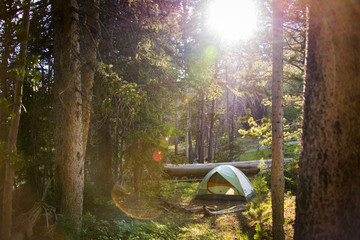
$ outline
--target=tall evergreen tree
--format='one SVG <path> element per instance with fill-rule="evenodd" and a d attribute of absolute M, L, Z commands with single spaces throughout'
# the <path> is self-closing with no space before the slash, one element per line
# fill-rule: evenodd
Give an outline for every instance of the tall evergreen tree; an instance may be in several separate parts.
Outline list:
<path fill-rule="evenodd" d="M 308 4 L 308 17 L 306 68 L 302 137 L 302 148 L 299 161 L 299 183 L 296 204 L 295 239 L 358 239 L 360 235 L 360 157 L 359 148 L 360 140 L 359 119 L 360 105 L 360 23 L 360 1 L 342 0 L 327 1 L 310 0 Z"/>
<path fill-rule="evenodd" d="M 76 0 L 53 1 L 55 25 L 54 50 L 55 88 L 55 110 L 56 114 L 55 145 L 55 158 L 57 179 L 61 197 L 60 210 L 64 217 L 73 225 L 77 232 L 80 231 L 82 220 L 84 177 L 83 131 L 82 118 L 82 105 L 80 61 L 80 49 L 79 8 Z"/>

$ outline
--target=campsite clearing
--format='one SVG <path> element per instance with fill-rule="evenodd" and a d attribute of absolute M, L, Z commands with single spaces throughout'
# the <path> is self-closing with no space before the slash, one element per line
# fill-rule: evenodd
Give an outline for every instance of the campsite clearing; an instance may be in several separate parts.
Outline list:
<path fill-rule="evenodd" d="M 265 235 L 271 236 L 271 220 L 264 220 L 264 216 L 271 214 L 271 207 L 269 194 L 261 204 L 261 209 L 255 209 L 251 203 L 222 201 L 214 201 L 196 200 L 195 195 L 200 182 L 185 182 L 170 180 L 164 180 L 161 184 L 160 192 L 161 200 L 147 196 L 142 196 L 138 199 L 132 198 L 131 195 L 119 196 L 117 201 L 121 201 L 120 205 L 122 209 L 120 209 L 118 204 L 117 209 L 108 210 L 112 217 L 107 221 L 117 223 L 121 222 L 121 229 L 116 230 L 126 239 L 137 237 L 142 239 L 146 239 L 151 236 L 157 239 L 254 239 L 255 234 L 257 234 L 257 225 L 262 224 L 264 232 L 264 239 L 271 239 Z M 286 235 L 286 239 L 292 239 L 293 233 L 293 225 L 295 217 L 295 197 L 288 193 L 285 197 L 285 216 L 286 222 L 285 227 Z M 227 213 L 226 210 L 221 214 L 207 215 L 203 209 L 205 206 L 212 211 L 220 211 L 226 209 L 231 209 Z M 262 215 L 259 219 L 252 213 L 262 211 Z M 240 211 L 230 212 L 233 208 L 246 208 Z"/>

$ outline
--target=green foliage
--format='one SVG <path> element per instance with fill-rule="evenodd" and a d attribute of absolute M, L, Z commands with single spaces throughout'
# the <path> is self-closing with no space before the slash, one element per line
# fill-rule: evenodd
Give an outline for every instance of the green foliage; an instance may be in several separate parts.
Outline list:
<path fill-rule="evenodd" d="M 285 192 L 290 191 L 294 193 L 296 192 L 298 179 L 298 161 L 293 160 L 290 162 L 285 164 L 284 167 L 285 188 Z"/>
<path fill-rule="evenodd" d="M 80 239 L 85 240 L 111 240 L 120 239 L 124 236 L 122 234 L 116 226 L 116 225 L 105 220 L 97 220 L 95 216 L 88 212 L 83 215 L 83 225 Z"/>
<path fill-rule="evenodd" d="M 255 228 L 256 234 L 254 235 L 254 239 L 257 240 L 265 239 L 263 238 L 268 236 L 267 233 L 264 228 L 263 224 L 259 223 L 257 223 Z"/>
<path fill-rule="evenodd" d="M 198 187 L 199 183 L 195 182 L 187 182 L 167 181 L 163 181 L 161 187 L 161 196 L 166 199 L 171 201 L 174 202 L 182 201 L 192 199 L 195 195 L 195 193 Z M 181 195 L 182 197 L 180 198 L 177 197 Z"/>
<path fill-rule="evenodd" d="M 268 186 L 264 172 L 266 168 L 263 161 L 259 164 L 260 171 L 254 178 L 252 182 L 255 192 L 255 198 L 251 199 L 250 206 L 247 212 L 248 215 L 252 221 L 256 222 L 256 226 L 255 228 L 256 234 L 254 235 L 254 239 L 262 239 L 267 236 L 267 234 L 264 228 L 264 224 L 269 222 L 271 218 L 271 214 L 270 209 L 271 205 L 269 202 L 269 190 Z"/>
<path fill-rule="evenodd" d="M 302 117 L 301 113 L 302 109 L 302 98 L 299 96 L 284 95 L 284 102 L 285 105 L 284 110 L 284 120 L 283 118 L 284 126 L 284 141 L 296 140 L 300 139 Z M 271 119 L 265 117 L 260 120 L 262 121 L 255 121 L 251 114 L 251 109 L 249 114 L 238 119 L 249 127 L 246 129 L 240 128 L 238 131 L 243 137 L 248 136 L 252 136 L 261 139 L 261 145 L 271 145 L 271 125 L 272 127 Z M 271 106 L 272 104 L 269 99 L 264 99 L 261 103 L 265 106 Z"/>
<path fill-rule="evenodd" d="M 95 216 L 88 212 L 83 216 L 83 226 L 80 240 L 110 240 L 127 239 L 132 240 L 141 239 L 164 239 L 162 240 L 171 239 L 177 239 L 176 237 L 179 230 L 177 225 L 173 222 L 168 222 L 165 224 L 153 221 L 143 221 L 137 220 L 127 221 L 123 220 L 115 221 L 97 220 Z"/>
<path fill-rule="evenodd" d="M 74 224 L 71 220 L 64 218 L 66 217 L 61 216 L 57 219 L 57 223 L 61 228 L 64 232 L 68 238 L 66 239 L 76 240 L 74 239 L 79 239 L 79 234 L 76 228 L 76 224 Z"/>
<path fill-rule="evenodd" d="M 201 223 L 191 224 L 185 227 L 180 228 L 179 234 L 176 239 L 188 240 L 186 239 L 193 240 L 198 240 L 203 239 L 216 240 L 220 238 L 217 234 L 216 230 L 211 228 L 209 222 L 208 223 L 209 219 L 203 223 Z"/>
<path fill-rule="evenodd" d="M 298 161 L 294 159 L 294 160 L 291 161 L 284 164 L 284 172 L 285 188 L 285 192 L 291 192 L 295 193 L 297 188 L 298 174 Z M 272 187 L 270 186 L 271 178 L 271 172 L 269 171 L 265 173 L 265 179 L 268 184 L 269 187 Z"/>
<path fill-rule="evenodd" d="M 220 139 L 219 137 L 220 142 L 220 146 L 216 153 L 214 158 L 215 162 L 228 162 L 232 161 L 237 158 L 235 156 L 239 155 L 243 154 L 244 150 L 243 144 L 244 140 L 236 138 L 233 143 L 232 146 L 229 144 L 229 138 L 227 133 L 225 133 Z M 232 147 L 233 155 L 231 160 L 230 158 L 230 151 Z"/>
<path fill-rule="evenodd" d="M 248 234 L 243 233 L 239 228 L 236 233 L 237 238 L 240 240 L 249 240 L 249 239 L 247 235 Z"/>
<path fill-rule="evenodd" d="M 183 164 L 187 163 L 187 160 L 171 151 L 167 151 L 167 153 L 166 153 L 164 158 L 166 162 L 174 164 Z"/>

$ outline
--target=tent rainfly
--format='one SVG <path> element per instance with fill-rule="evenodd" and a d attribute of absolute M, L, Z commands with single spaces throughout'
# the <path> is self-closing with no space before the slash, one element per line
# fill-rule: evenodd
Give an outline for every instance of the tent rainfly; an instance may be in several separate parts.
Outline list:
<path fill-rule="evenodd" d="M 247 201 L 254 197 L 254 190 L 252 185 L 249 180 L 242 171 L 230 165 L 220 165 L 220 166 L 213 168 L 204 178 L 200 184 L 196 193 L 195 199 L 206 200 L 215 200 L 238 201 Z"/>

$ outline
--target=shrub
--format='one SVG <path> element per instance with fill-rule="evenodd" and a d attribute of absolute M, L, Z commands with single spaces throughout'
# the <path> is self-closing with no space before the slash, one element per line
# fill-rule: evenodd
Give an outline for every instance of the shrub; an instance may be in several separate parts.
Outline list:
<path fill-rule="evenodd" d="M 255 192 L 256 197 L 251 200 L 249 204 L 250 206 L 247 212 L 248 215 L 252 221 L 256 222 L 256 226 L 255 228 L 256 234 L 254 235 L 254 239 L 262 239 L 267 236 L 267 232 L 265 231 L 264 224 L 270 221 L 271 217 L 270 205 L 269 201 L 269 190 L 267 181 L 264 173 L 266 168 L 263 161 L 259 164 L 260 172 L 257 174 L 252 182 Z"/>

